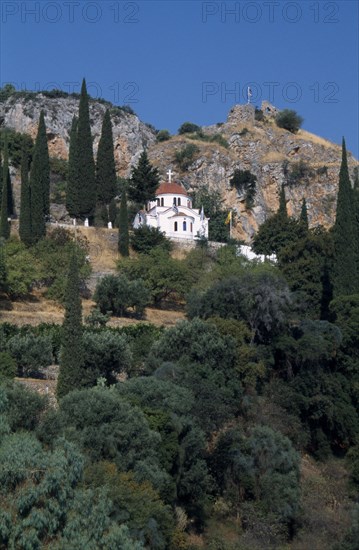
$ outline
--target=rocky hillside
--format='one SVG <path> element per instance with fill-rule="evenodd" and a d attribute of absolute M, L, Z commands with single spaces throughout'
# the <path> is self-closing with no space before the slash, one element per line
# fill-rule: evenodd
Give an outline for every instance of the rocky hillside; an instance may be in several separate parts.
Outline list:
<path fill-rule="evenodd" d="M 254 107 L 250 105 L 235 105 L 230 111 L 226 122 L 203 128 L 203 134 L 208 137 L 216 135 L 221 136 L 221 144 L 200 139 L 189 139 L 186 135 L 174 136 L 169 140 L 157 143 L 155 130 L 141 122 L 137 116 L 104 102 L 91 100 L 90 111 L 95 156 L 100 135 L 102 120 L 106 107 L 111 106 L 116 164 L 119 176 L 126 177 L 145 146 L 152 162 L 157 166 L 164 178 L 169 166 L 174 171 L 176 180 L 180 182 L 189 190 L 195 190 L 201 186 L 221 192 L 225 206 L 235 211 L 234 236 L 249 241 L 262 222 L 277 209 L 280 186 L 285 182 L 289 213 L 295 216 L 299 214 L 302 198 L 307 200 L 309 221 L 312 226 L 320 224 L 328 228 L 334 220 L 341 153 L 341 147 L 301 129 L 296 135 L 277 127 L 274 120 L 277 108 L 264 101 L 262 105 L 262 120 L 256 120 Z M 0 102 L 0 125 L 35 136 L 40 110 L 45 109 L 50 156 L 63 159 L 67 158 L 72 117 L 78 113 L 79 98 L 73 97 L 49 98 L 43 94 L 11 95 L 6 101 Z M 246 208 L 244 196 L 228 183 L 236 168 L 252 172 L 257 178 L 254 206 L 250 209 Z M 176 154 L 189 144 L 196 145 L 196 151 L 183 168 L 176 160 Z M 351 176 L 358 162 L 349 152 L 348 159 Z"/>
<path fill-rule="evenodd" d="M 73 116 L 78 115 L 79 105 L 79 98 L 70 95 L 66 97 L 49 97 L 40 93 L 14 93 L 5 101 L 0 102 L 0 126 L 11 128 L 18 132 L 30 134 L 32 138 L 36 137 L 38 122 L 41 110 L 44 110 L 47 130 L 50 157 L 68 159 L 69 137 Z M 94 152 L 96 156 L 101 130 L 102 122 L 106 108 L 110 108 L 113 126 L 113 131 L 115 154 L 118 175 L 125 177 L 129 171 L 129 167 L 137 162 L 138 158 L 144 147 L 147 147 L 155 141 L 155 132 L 147 125 L 140 121 L 138 117 L 122 108 L 113 106 L 109 102 L 90 100 L 89 108 L 93 139 Z"/>

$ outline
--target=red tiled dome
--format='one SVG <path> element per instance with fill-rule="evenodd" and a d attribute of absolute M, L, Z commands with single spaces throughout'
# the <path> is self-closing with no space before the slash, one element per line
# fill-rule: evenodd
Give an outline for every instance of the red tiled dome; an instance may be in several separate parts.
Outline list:
<path fill-rule="evenodd" d="M 171 183 L 167 182 L 165 183 L 161 183 L 159 187 L 156 192 L 156 196 L 164 194 L 177 194 L 185 196 L 187 196 L 187 193 L 185 189 L 180 185 L 176 183 Z"/>

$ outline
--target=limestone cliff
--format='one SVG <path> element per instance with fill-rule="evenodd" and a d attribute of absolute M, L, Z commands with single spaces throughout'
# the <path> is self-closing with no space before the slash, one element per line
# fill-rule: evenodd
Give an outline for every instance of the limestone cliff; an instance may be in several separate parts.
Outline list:
<path fill-rule="evenodd" d="M 103 117 L 106 107 L 111 107 L 116 164 L 118 176 L 127 177 L 144 148 L 148 149 L 150 160 L 157 166 L 163 178 L 170 166 L 174 172 L 176 180 L 180 182 L 190 191 L 202 186 L 221 192 L 225 206 L 235 211 L 234 236 L 249 241 L 261 223 L 277 209 L 280 186 L 285 184 L 289 213 L 295 216 L 299 215 L 302 198 L 306 197 L 310 225 L 331 226 L 334 220 L 341 153 L 341 147 L 301 129 L 296 135 L 277 127 L 274 120 L 277 108 L 264 101 L 262 105 L 262 120 L 256 120 L 254 107 L 250 105 L 235 105 L 230 111 L 226 122 L 202 128 L 205 136 L 221 135 L 224 139 L 222 146 L 216 142 L 190 139 L 184 135 L 174 136 L 168 141 L 157 143 L 155 130 L 140 121 L 138 117 L 108 103 L 90 100 L 90 113 L 94 143 L 94 154 L 96 155 Z M 0 125 L 35 136 L 40 110 L 44 109 L 47 128 L 50 157 L 68 159 L 69 133 L 73 116 L 78 113 L 79 100 L 75 97 L 50 98 L 38 93 L 21 96 L 15 95 L 0 103 Z M 250 170 L 257 178 L 256 190 L 253 209 L 246 209 L 244 198 L 228 183 L 236 168 Z M 184 170 L 180 168 L 175 155 L 190 143 L 195 144 L 198 149 Z M 289 175 L 300 161 L 304 162 L 307 171 L 305 176 L 290 182 Z M 358 162 L 349 152 L 348 161 L 351 175 Z M 18 173 L 14 178 L 18 183 Z M 345 129 L 339 131 L 345 133 Z"/>
<path fill-rule="evenodd" d="M 50 98 L 40 93 L 31 93 L 15 94 L 9 97 L 6 101 L 0 102 L 0 127 L 8 127 L 22 133 L 26 133 L 35 138 L 37 131 L 37 126 L 41 110 L 44 110 L 50 157 L 68 159 L 69 137 L 73 116 L 78 115 L 79 103 L 79 98 L 70 96 Z M 94 154 L 96 155 L 101 132 L 102 122 L 106 108 L 110 108 L 112 121 L 116 164 L 118 175 L 124 177 L 128 175 L 130 166 L 136 163 L 143 148 L 148 146 L 155 141 L 155 131 L 141 121 L 137 116 L 103 101 L 90 100 L 89 105 Z"/>

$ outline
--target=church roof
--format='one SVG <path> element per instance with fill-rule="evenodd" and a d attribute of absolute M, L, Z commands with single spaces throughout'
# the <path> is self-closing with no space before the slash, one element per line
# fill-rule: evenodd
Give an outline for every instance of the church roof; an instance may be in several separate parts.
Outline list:
<path fill-rule="evenodd" d="M 176 183 L 172 182 L 171 183 L 167 182 L 165 183 L 161 183 L 159 187 L 156 192 L 156 197 L 157 195 L 168 194 L 178 194 L 182 195 L 187 196 L 187 193 L 185 189 L 180 185 Z"/>

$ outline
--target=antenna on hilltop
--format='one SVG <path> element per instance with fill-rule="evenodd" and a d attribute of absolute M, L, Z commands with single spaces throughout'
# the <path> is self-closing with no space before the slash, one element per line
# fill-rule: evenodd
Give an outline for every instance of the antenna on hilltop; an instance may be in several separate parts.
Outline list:
<path fill-rule="evenodd" d="M 252 96 L 252 92 L 250 87 L 248 85 L 247 90 L 247 104 L 250 104 L 251 99 L 250 99 Z"/>

